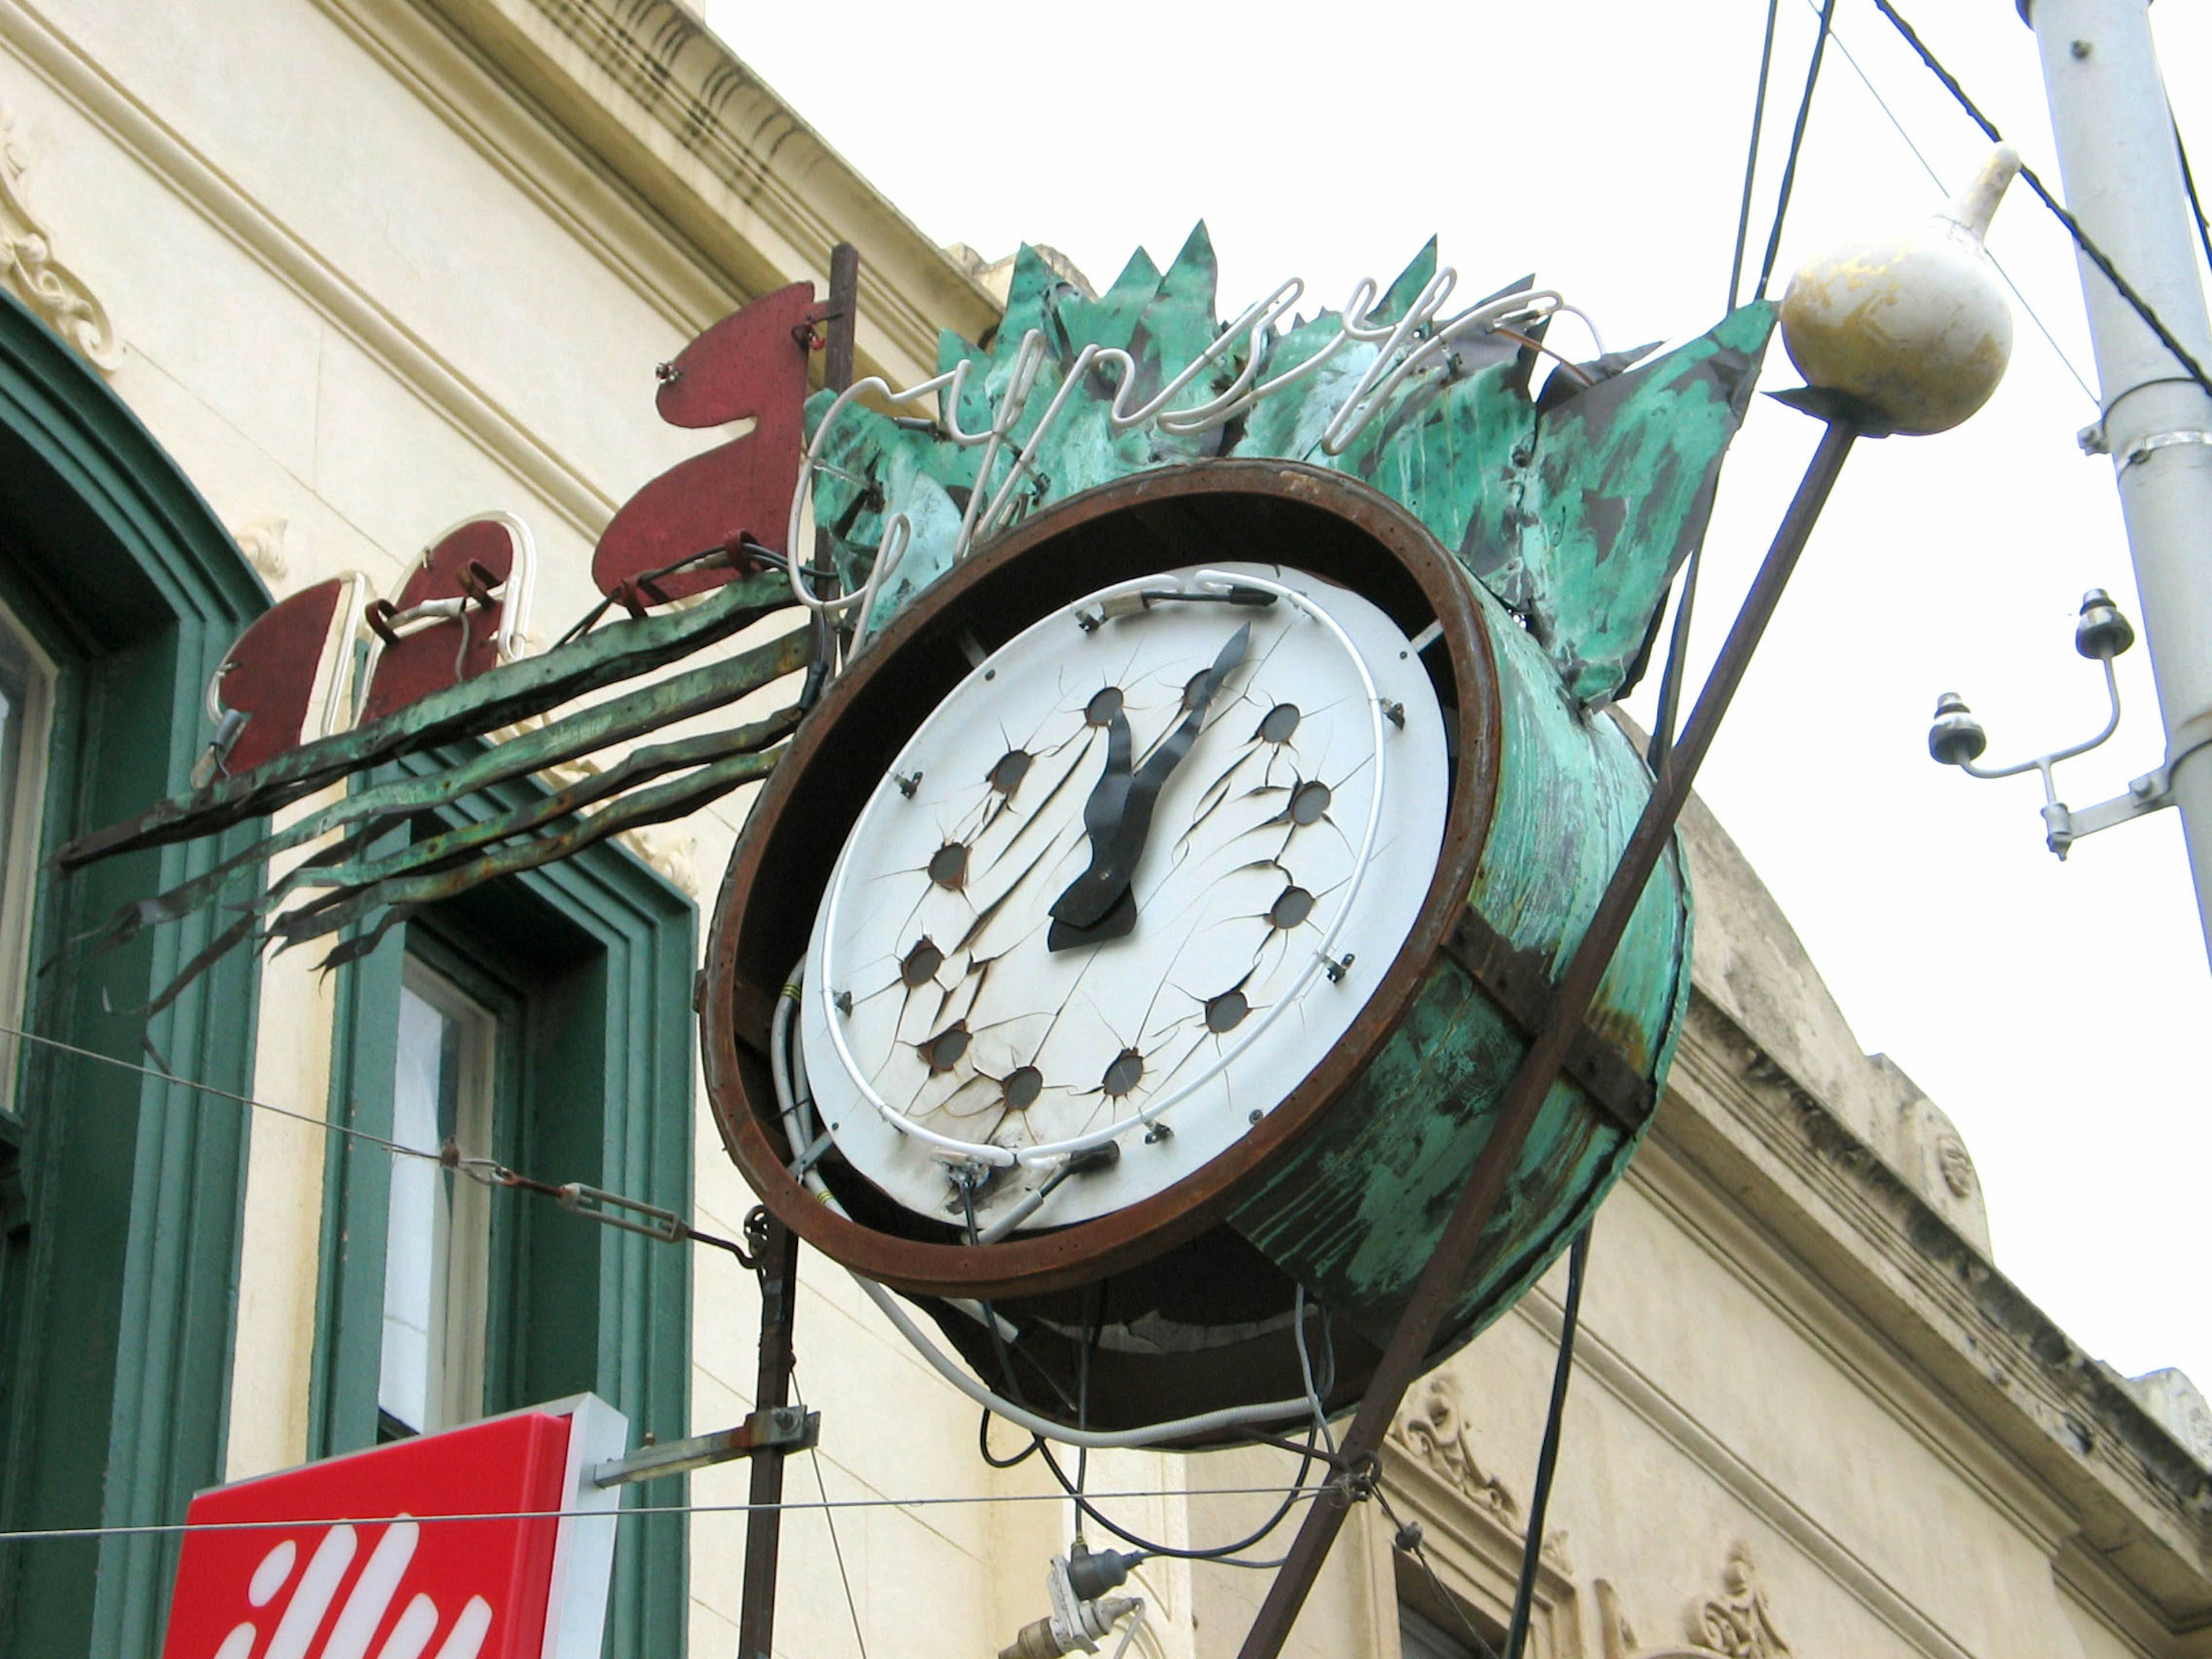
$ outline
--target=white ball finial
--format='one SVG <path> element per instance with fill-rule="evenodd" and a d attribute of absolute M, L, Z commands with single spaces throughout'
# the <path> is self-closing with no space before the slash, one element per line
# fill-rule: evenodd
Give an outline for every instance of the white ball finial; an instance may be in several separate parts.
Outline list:
<path fill-rule="evenodd" d="M 1844 394 L 1868 410 L 1872 420 L 1899 434 L 1927 434 L 1945 430 L 1966 420 L 1986 402 L 2003 376 L 2012 346 L 2012 323 L 2002 283 L 1981 243 L 1997 204 L 2021 163 L 2015 149 L 1999 143 L 1966 189 L 1947 209 L 1900 234 L 1843 241 L 1803 264 L 1792 278 L 1781 304 L 1780 322 L 1788 354 L 1813 389 Z"/>

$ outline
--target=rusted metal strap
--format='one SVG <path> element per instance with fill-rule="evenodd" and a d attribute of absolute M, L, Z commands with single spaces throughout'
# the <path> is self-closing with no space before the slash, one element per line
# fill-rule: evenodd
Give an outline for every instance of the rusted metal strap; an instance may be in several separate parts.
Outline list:
<path fill-rule="evenodd" d="M 1549 1018 L 1557 997 L 1548 963 L 1539 953 L 1517 949 L 1470 907 L 1464 908 L 1443 943 L 1443 951 L 1485 991 L 1524 1039 L 1533 1040 Z M 1637 1133 L 1649 1118 L 1656 1101 L 1651 1082 L 1584 1022 L 1573 1036 L 1564 1069 L 1600 1109 L 1626 1133 Z"/>

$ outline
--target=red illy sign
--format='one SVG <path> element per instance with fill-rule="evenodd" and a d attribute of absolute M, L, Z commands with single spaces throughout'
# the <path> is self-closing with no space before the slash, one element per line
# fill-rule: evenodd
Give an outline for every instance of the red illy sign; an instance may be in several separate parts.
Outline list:
<path fill-rule="evenodd" d="M 604 1402 L 586 1396 L 199 1493 L 191 1504 L 163 1659 L 594 1659 L 600 1647 L 619 1492 L 592 1485 L 592 1469 L 625 1449 L 627 1422 Z"/>

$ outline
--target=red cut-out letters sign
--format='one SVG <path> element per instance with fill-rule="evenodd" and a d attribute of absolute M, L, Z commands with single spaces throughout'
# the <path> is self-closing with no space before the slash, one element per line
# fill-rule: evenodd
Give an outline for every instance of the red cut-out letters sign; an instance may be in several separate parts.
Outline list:
<path fill-rule="evenodd" d="M 363 725 L 463 680 L 475 678 L 498 664 L 497 638 L 505 607 L 495 602 L 471 603 L 461 618 L 438 621 L 402 634 L 396 644 L 386 642 L 376 659 L 359 717 Z M 425 553 L 391 605 L 394 614 L 429 601 L 460 599 L 510 582 L 517 561 L 515 535 L 504 518 L 494 517 L 468 521 L 451 532 Z"/>
<path fill-rule="evenodd" d="M 342 575 L 313 586 L 279 602 L 254 621 L 232 647 L 219 673 L 216 696 L 223 709 L 242 712 L 247 718 L 223 758 L 222 770 L 234 775 L 251 769 L 306 741 L 314 691 L 331 650 L 340 610 L 347 605 L 352 578 Z M 337 641 L 340 650 L 351 641 Z"/>
<path fill-rule="evenodd" d="M 543 1646 L 559 1522 L 505 1517 L 560 1510 L 564 1495 L 571 1419 L 532 1411 L 200 1493 L 186 1516 L 189 1530 L 182 1549 L 163 1659 L 539 1659 Z M 438 1521 L 438 1516 L 491 1516 L 496 1519 Z"/>
<path fill-rule="evenodd" d="M 747 534 L 765 546 L 781 550 L 800 463 L 809 337 L 822 315 L 810 283 L 799 283 L 757 299 L 696 337 L 666 368 L 656 402 L 663 419 L 677 426 L 698 428 L 750 418 L 757 423 L 749 434 L 684 461 L 647 483 L 618 511 L 604 532 L 593 556 L 592 574 L 601 592 L 611 595 L 642 577 Z M 686 597 L 727 581 L 736 572 L 725 567 L 653 579 L 644 588 L 627 590 L 643 601 Z"/>

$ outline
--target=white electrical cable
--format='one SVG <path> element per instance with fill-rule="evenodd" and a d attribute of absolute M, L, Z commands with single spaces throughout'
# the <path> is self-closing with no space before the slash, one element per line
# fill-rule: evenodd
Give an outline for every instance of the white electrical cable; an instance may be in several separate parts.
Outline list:
<path fill-rule="evenodd" d="M 1055 1442 L 1090 1450 L 1139 1448 L 1249 1424 L 1284 1421 L 1306 1416 L 1313 1407 L 1306 1397 L 1227 1408 L 1126 1431 L 1098 1431 L 1072 1429 L 1036 1414 L 988 1389 L 939 1348 L 884 1287 L 854 1272 L 853 1280 L 932 1368 L 968 1398 L 1013 1425 Z M 775 1096 L 796 1162 L 804 1163 L 810 1124 L 805 1115 L 810 1103 L 803 1102 L 792 1085 L 792 1024 L 805 963 L 802 957 L 779 997 L 771 1025 L 770 1067 Z M 805 1188 L 834 1213 L 842 1217 L 847 1213 L 810 1164 L 798 1171 Z"/>

